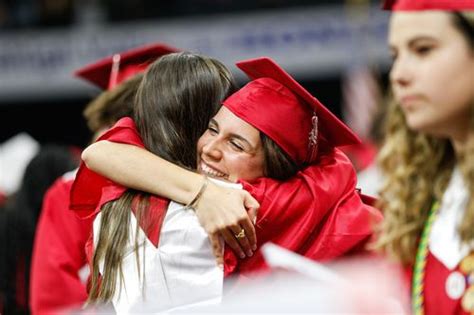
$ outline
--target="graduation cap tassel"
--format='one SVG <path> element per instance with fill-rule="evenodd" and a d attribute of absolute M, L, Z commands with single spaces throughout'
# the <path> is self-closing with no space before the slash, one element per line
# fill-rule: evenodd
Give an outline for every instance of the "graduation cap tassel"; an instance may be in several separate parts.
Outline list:
<path fill-rule="evenodd" d="M 312 118 L 311 117 L 312 124 L 312 128 L 309 134 L 309 140 L 308 155 L 307 162 L 309 163 L 313 161 L 316 157 L 318 149 L 318 117 L 314 111 Z"/>
<path fill-rule="evenodd" d="M 121 58 L 120 54 L 114 54 L 112 58 L 112 68 L 110 73 L 110 77 L 109 81 L 108 90 L 112 89 L 113 87 L 117 85 L 117 81 L 120 68 L 120 62 Z"/>

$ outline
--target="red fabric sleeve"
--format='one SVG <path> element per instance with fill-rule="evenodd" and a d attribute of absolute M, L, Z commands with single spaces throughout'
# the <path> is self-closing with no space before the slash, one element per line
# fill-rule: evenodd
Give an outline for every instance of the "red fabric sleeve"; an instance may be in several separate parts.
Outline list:
<path fill-rule="evenodd" d="M 340 151 L 336 149 L 321 157 L 317 164 L 308 167 L 289 180 L 282 182 L 266 178 L 261 178 L 252 183 L 243 182 L 244 187 L 259 201 L 261 206 L 257 218 L 256 229 L 259 247 L 269 241 L 310 258 L 320 260 L 326 260 L 335 258 L 346 253 L 367 239 L 372 233 L 372 223 L 380 218 L 380 214 L 376 209 L 364 204 L 355 188 L 356 182 L 356 175 L 350 160 Z M 234 272 L 246 273 L 267 268 L 259 249 L 252 257 L 241 260 L 236 258 L 232 251 L 226 248 L 225 257 L 225 271 L 227 276 Z"/>
<path fill-rule="evenodd" d="M 82 161 L 71 191 L 70 202 L 70 209 L 75 210 L 80 217 L 85 218 L 93 216 L 100 210 L 100 206 L 107 202 L 119 198 L 127 189 L 126 187 L 116 184 L 104 177 L 87 168 Z M 127 117 L 121 119 L 109 130 L 102 135 L 97 141 L 106 140 L 113 142 L 133 145 L 144 148 L 144 145 L 132 119 Z"/>
<path fill-rule="evenodd" d="M 86 300 L 87 296 L 85 284 L 81 280 L 77 272 L 87 264 L 84 247 L 92 229 L 92 219 L 80 220 L 73 212 L 68 209 L 70 192 L 73 179 L 66 180 L 62 178 L 57 180 L 45 195 L 42 209 L 36 231 L 31 266 L 30 305 L 32 314 L 47 314 L 66 307 L 79 306 Z"/>
<path fill-rule="evenodd" d="M 118 199 L 128 188 L 109 180 L 87 168 L 82 162 L 71 190 L 71 208 L 78 213 L 80 217 L 87 218 L 94 217 L 105 203 Z M 158 246 L 161 227 L 164 219 L 169 202 L 169 200 L 158 196 L 151 195 L 149 200 L 148 217 L 142 219 L 139 223 L 152 243 L 156 246 Z M 133 145 L 144 148 L 144 145 L 132 119 L 127 117 L 121 119 L 109 130 L 100 137 L 97 141 L 105 140 L 118 143 Z M 135 199 L 132 205 L 132 212 L 136 210 L 136 203 L 140 199 Z"/>

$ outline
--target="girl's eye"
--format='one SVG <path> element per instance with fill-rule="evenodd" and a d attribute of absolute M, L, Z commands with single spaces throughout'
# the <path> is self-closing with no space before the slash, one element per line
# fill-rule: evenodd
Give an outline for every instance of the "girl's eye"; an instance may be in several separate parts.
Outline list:
<path fill-rule="evenodd" d="M 208 131 L 212 134 L 218 134 L 218 130 L 214 127 L 213 126 L 209 126 L 208 129 Z"/>
<path fill-rule="evenodd" d="M 422 56 L 426 55 L 431 52 L 432 48 L 431 46 L 418 46 L 420 47 L 416 47 L 415 50 L 417 54 Z"/>
<path fill-rule="evenodd" d="M 243 146 L 242 146 L 236 142 L 232 141 L 230 142 L 232 147 L 237 151 L 241 152 L 245 150 L 244 149 Z"/>

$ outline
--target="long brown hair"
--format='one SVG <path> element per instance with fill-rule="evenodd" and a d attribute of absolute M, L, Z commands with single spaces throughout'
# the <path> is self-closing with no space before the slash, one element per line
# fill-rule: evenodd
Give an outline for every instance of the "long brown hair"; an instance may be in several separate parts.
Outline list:
<path fill-rule="evenodd" d="M 462 242 L 469 243 L 474 240 L 474 230 L 472 226 L 474 219 L 474 164 L 472 160 L 474 153 L 474 99 L 471 105 L 471 122 L 469 140 L 465 150 L 456 155 L 450 141 L 413 131 L 409 129 L 400 106 L 392 100 L 389 105 L 385 127 L 386 140 L 379 154 L 379 160 L 380 166 L 385 176 L 385 181 L 381 191 L 381 196 L 379 204 L 384 213 L 384 220 L 379 228 L 379 236 L 376 247 L 404 263 L 409 264 L 414 262 L 418 240 L 428 215 L 429 210 L 434 200 L 441 200 L 450 178 L 455 165 L 459 165 L 467 188 L 469 192 L 469 199 L 464 216 L 458 228 Z M 463 34 L 474 57 L 474 41 L 472 35 L 474 31 L 474 12 L 452 13 L 453 25 Z"/>
<path fill-rule="evenodd" d="M 214 59 L 190 53 L 173 53 L 162 57 L 153 63 L 145 74 L 137 92 L 134 119 L 146 148 L 155 154 L 173 163 L 189 169 L 194 169 L 196 164 L 196 147 L 198 139 L 207 127 L 209 121 L 218 110 L 223 99 L 235 91 L 235 85 L 231 74 L 222 63 Z M 150 194 L 129 190 L 122 197 L 103 206 L 101 213 L 101 222 L 97 245 L 94 253 L 90 292 L 88 302 L 106 302 L 111 300 L 115 293 L 116 283 L 123 280 L 121 264 L 128 240 L 132 203 L 137 205 L 135 213 L 138 222 L 144 222 L 145 226 L 153 222 L 146 222 Z M 138 265 L 138 228 L 137 224 L 134 249 Z M 104 260 L 104 271 L 101 280 L 99 274 L 99 264 Z"/>

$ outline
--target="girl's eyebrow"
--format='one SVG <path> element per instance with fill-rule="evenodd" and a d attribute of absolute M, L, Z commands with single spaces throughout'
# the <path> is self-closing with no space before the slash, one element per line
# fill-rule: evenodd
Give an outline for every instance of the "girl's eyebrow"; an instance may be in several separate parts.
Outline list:
<path fill-rule="evenodd" d="M 212 117 L 209 123 L 212 124 L 216 125 L 218 128 L 219 125 L 217 121 L 213 118 Z"/>
<path fill-rule="evenodd" d="M 423 41 L 436 41 L 436 38 L 435 38 L 431 36 L 425 35 L 421 35 L 411 39 L 408 43 L 408 45 L 411 47 L 418 43 L 416 42 Z"/>
<path fill-rule="evenodd" d="M 419 35 L 409 40 L 408 45 L 410 47 L 414 46 L 419 41 L 434 41 L 438 40 L 436 38 L 429 35 Z M 389 44 L 389 49 L 392 51 L 396 51 L 396 47 L 394 44 L 390 43 Z"/>

